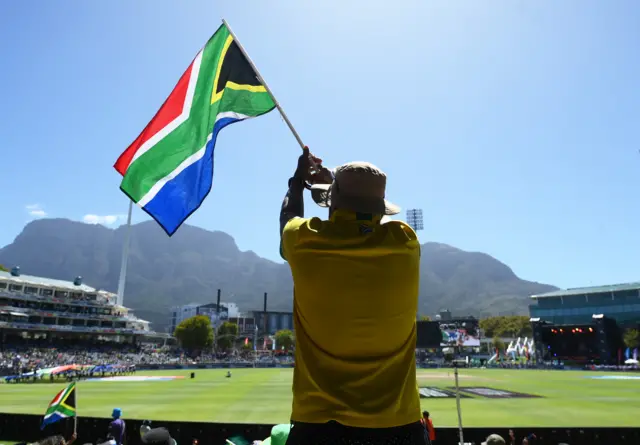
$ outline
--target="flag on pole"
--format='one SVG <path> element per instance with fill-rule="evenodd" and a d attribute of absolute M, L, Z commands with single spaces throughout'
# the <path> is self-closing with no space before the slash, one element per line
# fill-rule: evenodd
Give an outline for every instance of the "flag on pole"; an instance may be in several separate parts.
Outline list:
<path fill-rule="evenodd" d="M 159 223 L 169 236 L 200 206 L 211 189 L 214 164 L 214 149 L 218 132 L 228 125 L 267 113 L 275 108 L 275 102 L 257 77 L 256 73 L 226 26 L 222 25 L 197 55 L 157 113 L 134 142 L 121 155 L 113 166 L 123 177 L 120 189 Z"/>
<path fill-rule="evenodd" d="M 76 384 L 74 382 L 58 393 L 54 399 L 51 402 L 44 416 L 41 428 L 43 430 L 45 426 L 65 418 L 76 416 Z"/>
<path fill-rule="evenodd" d="M 618 364 L 619 362 L 619 365 L 622 360 L 622 348 L 619 348 L 618 351 Z"/>

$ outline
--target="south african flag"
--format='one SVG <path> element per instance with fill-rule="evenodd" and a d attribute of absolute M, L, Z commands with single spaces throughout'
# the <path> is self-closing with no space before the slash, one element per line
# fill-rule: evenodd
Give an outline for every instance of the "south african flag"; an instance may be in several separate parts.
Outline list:
<path fill-rule="evenodd" d="M 222 25 L 209 40 L 184 73 L 167 99 L 155 116 L 138 137 L 120 156 L 114 166 L 123 177 L 120 189 L 159 223 L 169 236 L 199 207 L 211 189 L 214 164 L 214 148 L 219 131 L 230 124 L 262 115 L 274 109 L 275 104 L 271 96 L 259 79 L 251 64 L 226 26 Z"/>
<path fill-rule="evenodd" d="M 44 429 L 45 426 L 65 418 L 76 416 L 76 383 L 72 383 L 66 388 L 59 392 L 49 405 L 42 422 L 41 429 Z"/>

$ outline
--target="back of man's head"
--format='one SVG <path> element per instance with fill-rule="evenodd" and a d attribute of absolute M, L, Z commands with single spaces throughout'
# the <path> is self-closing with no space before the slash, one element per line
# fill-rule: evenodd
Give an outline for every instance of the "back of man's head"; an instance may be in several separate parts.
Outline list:
<path fill-rule="evenodd" d="M 334 178 L 332 184 L 315 184 L 311 186 L 312 197 L 316 203 L 322 207 L 328 207 L 331 212 L 338 210 L 345 210 L 361 214 L 368 214 L 378 216 L 399 214 L 400 208 L 385 199 L 386 187 L 386 176 L 384 172 L 374 165 L 367 162 L 350 162 L 334 169 Z"/>

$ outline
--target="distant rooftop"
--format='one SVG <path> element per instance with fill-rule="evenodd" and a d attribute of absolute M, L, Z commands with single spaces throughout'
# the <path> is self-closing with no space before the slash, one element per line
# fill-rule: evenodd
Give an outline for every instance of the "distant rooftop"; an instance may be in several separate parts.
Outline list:
<path fill-rule="evenodd" d="M 634 290 L 640 290 L 640 282 L 635 282 L 633 283 L 629 283 L 609 285 L 590 287 L 572 288 L 564 290 L 560 290 L 531 296 L 532 299 L 555 297 L 562 297 L 576 295 L 584 295 L 602 293 L 606 293 L 623 291 Z"/>
<path fill-rule="evenodd" d="M 41 287 L 52 287 L 61 290 L 76 291 L 80 291 L 88 293 L 96 292 L 96 289 L 86 285 L 85 284 L 75 285 L 73 281 L 60 280 L 34 276 L 22 274 L 15 276 L 8 272 L 0 271 L 0 281 L 10 281 L 15 283 L 30 284 Z"/>
<path fill-rule="evenodd" d="M 172 307 L 172 310 L 175 311 L 192 309 L 201 308 L 213 308 L 217 307 L 217 303 L 191 303 L 183 305 L 177 306 Z M 229 303 L 221 302 L 220 304 L 221 308 L 229 309 L 228 308 Z"/>

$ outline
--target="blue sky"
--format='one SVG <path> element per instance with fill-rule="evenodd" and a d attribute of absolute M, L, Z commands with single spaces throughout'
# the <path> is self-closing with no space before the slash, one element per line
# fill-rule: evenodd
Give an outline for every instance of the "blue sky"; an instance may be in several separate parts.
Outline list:
<path fill-rule="evenodd" d="M 25 1 L 0 3 L 0 98 L 0 201 L 1 215 L 0 246 L 10 243 L 28 221 L 37 217 L 62 217 L 117 226 L 128 208 L 112 163 L 151 119 L 193 57 L 225 16 L 258 66 L 306 143 L 330 166 L 354 160 L 366 160 L 381 166 L 389 175 L 388 196 L 404 208 L 423 208 L 426 222 L 421 241 L 444 242 L 466 250 L 487 252 L 512 267 L 520 277 L 565 287 L 639 280 L 640 162 L 640 4 L 636 1 L 515 1 L 468 2 L 448 1 L 267 2 L 161 1 Z M 299 147 L 278 114 L 272 114 L 225 129 L 218 139 L 213 191 L 188 223 L 232 234 L 241 248 L 278 261 L 278 213 L 288 179 L 295 167 Z M 307 201 L 307 215 L 324 215 Z M 140 222 L 147 216 L 137 208 L 133 219 Z"/>

